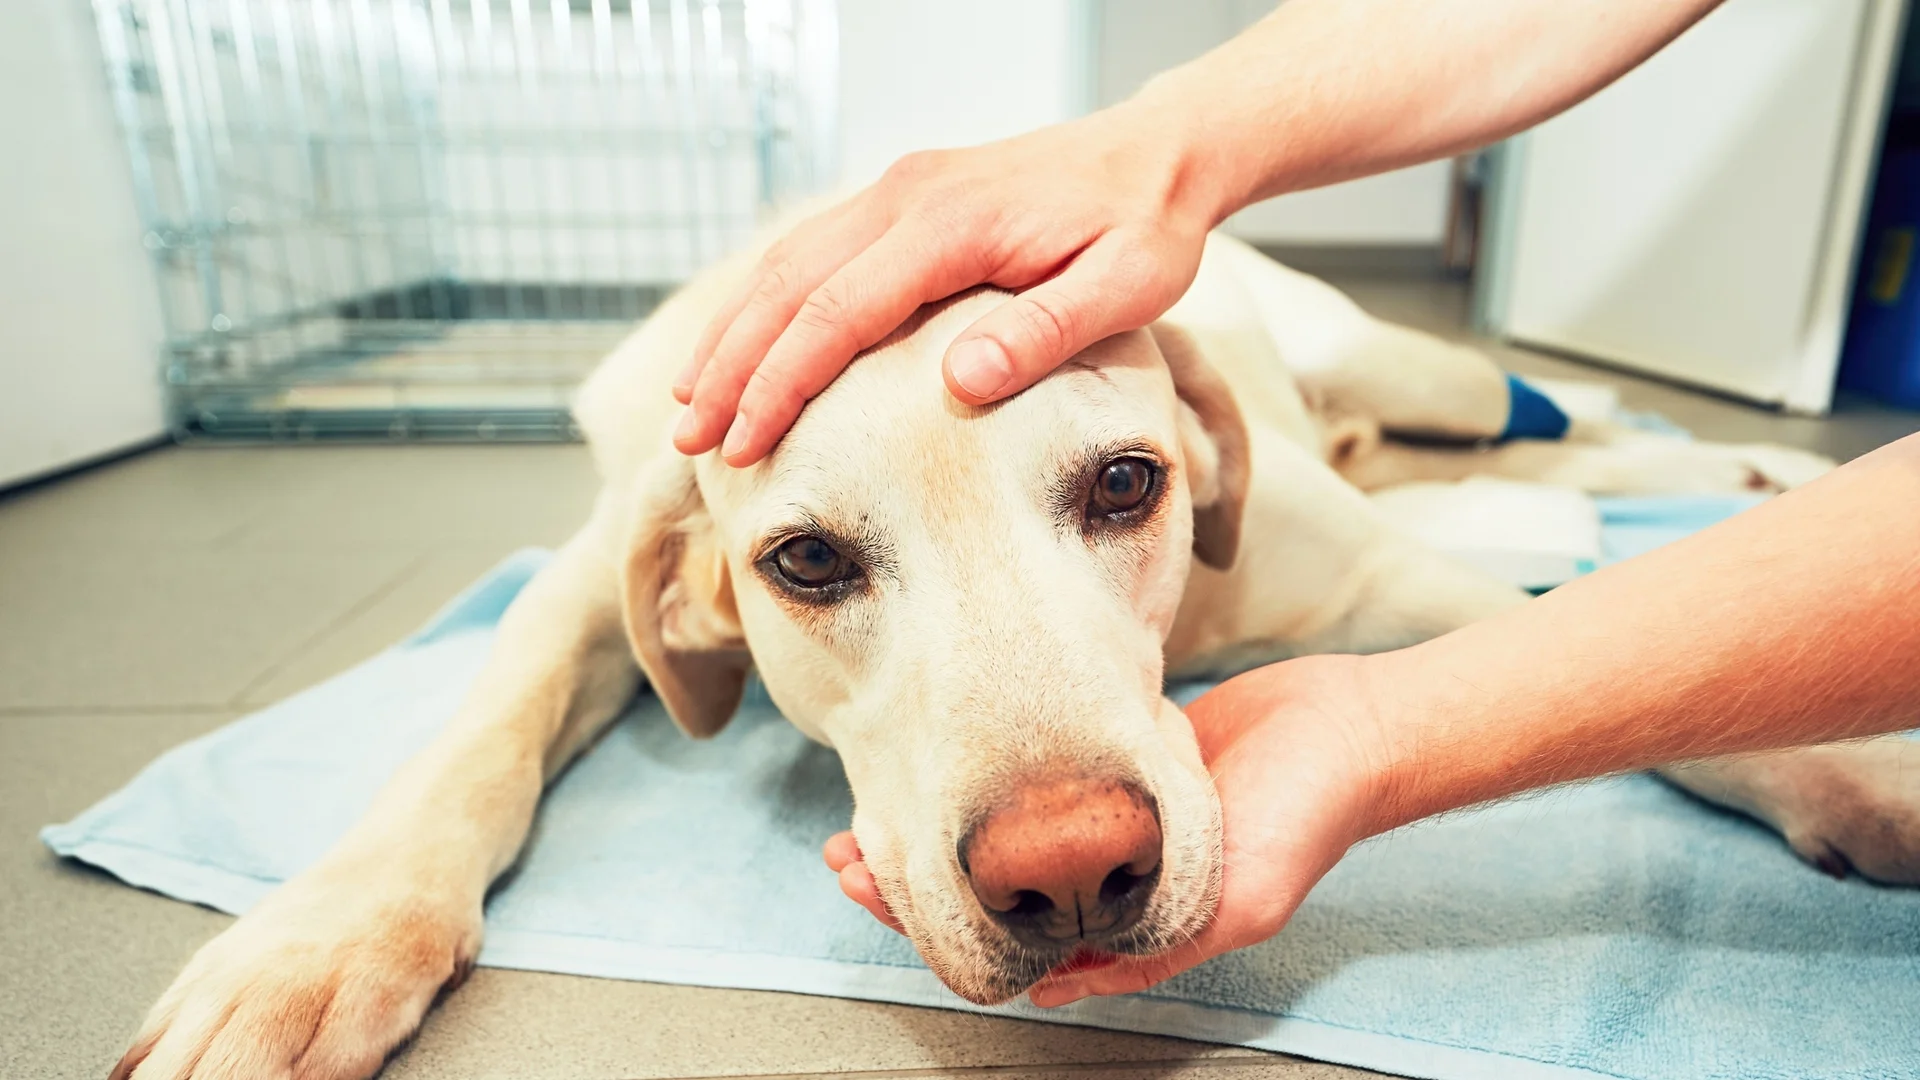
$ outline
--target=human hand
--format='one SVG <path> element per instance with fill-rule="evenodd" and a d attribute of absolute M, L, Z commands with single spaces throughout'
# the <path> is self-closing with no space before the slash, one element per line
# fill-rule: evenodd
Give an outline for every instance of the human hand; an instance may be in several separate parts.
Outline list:
<path fill-rule="evenodd" d="M 1087 996 L 1126 993 L 1146 988 L 1217 955 L 1263 941 L 1281 929 L 1314 884 L 1357 842 L 1377 831 L 1384 822 L 1381 778 L 1385 746 L 1363 658 L 1322 655 L 1294 660 L 1245 673 L 1206 693 L 1186 708 L 1222 804 L 1224 869 L 1220 901 L 1213 918 L 1198 936 L 1167 953 L 1146 957 L 1119 957 L 1109 964 L 1056 971 L 1030 990 L 1030 1001 L 1049 1008 Z M 901 928 L 882 901 L 851 833 L 840 833 L 827 842 L 824 855 L 845 893 L 893 929 Z"/>
<path fill-rule="evenodd" d="M 1075 121 L 984 146 L 911 154 L 856 196 L 800 225 L 773 246 L 704 333 L 673 392 L 688 407 L 673 436 L 677 449 L 693 455 L 721 445 L 724 460 L 741 467 L 765 457 L 809 399 L 830 383 L 858 352 L 885 338 L 922 305 L 984 283 L 1020 292 L 965 329 L 945 354 L 946 386 L 963 402 L 980 405 L 1012 395 L 1100 338 L 1145 325 L 1179 300 L 1196 273 L 1206 234 L 1224 210 L 1212 170 L 1200 166 L 1184 149 L 1191 118 L 1132 102 Z"/>

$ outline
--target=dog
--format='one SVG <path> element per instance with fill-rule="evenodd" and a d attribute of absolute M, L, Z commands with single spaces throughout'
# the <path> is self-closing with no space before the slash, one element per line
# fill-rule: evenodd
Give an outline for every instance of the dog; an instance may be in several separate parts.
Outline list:
<path fill-rule="evenodd" d="M 402 767 L 336 847 L 201 949 L 152 1011 L 113 1076 L 367 1078 L 474 962 L 488 885 L 517 858 L 543 788 L 646 684 L 689 736 L 709 737 L 729 721 L 752 669 L 793 724 L 840 753 L 857 805 L 852 827 L 883 897 L 928 964 L 958 995 L 980 1004 L 1010 1000 L 1081 948 L 1145 955 L 1182 943 L 1209 919 L 1221 872 L 1219 808 L 1190 724 L 1161 693 L 1170 674 L 1220 674 L 1305 653 L 1380 651 L 1417 642 L 1526 601 L 1526 594 L 1395 533 L 1364 493 L 1390 484 L 1487 474 L 1613 492 L 1782 490 L 1818 476 L 1832 463 L 1782 447 L 1709 445 L 1577 423 L 1565 439 L 1500 441 L 1515 391 L 1482 353 L 1372 318 L 1334 288 L 1216 235 L 1187 296 L 1157 324 L 1096 343 L 1028 391 L 984 409 L 960 405 L 942 388 L 938 360 L 957 334 L 1004 296 L 983 288 L 925 308 L 814 399 L 770 458 L 745 470 L 673 451 L 671 381 L 710 316 L 761 256 L 750 251 L 695 277 L 609 357 L 584 386 L 575 409 L 604 484 L 588 520 L 504 613 L 486 670 L 438 739 Z M 1878 740 L 1689 764 L 1663 773 L 1685 789 L 1771 824 L 1810 862 L 1895 883 L 1920 883 L 1920 796 L 1913 743 Z"/>

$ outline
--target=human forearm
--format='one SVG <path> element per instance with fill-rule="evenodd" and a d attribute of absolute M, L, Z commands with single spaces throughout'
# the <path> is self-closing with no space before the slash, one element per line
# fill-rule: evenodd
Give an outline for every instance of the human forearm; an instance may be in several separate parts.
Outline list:
<path fill-rule="evenodd" d="M 1363 660 L 1379 723 L 1379 831 L 1437 812 L 1546 784 L 1693 758 L 1870 735 L 1911 726 L 1920 707 L 1920 447 L 1915 435 L 1700 534 L 1572 583 L 1521 607 L 1417 647 Z"/>
<path fill-rule="evenodd" d="M 1720 0 L 1575 0 L 1547 5 L 1523 0 L 1291 0 L 1241 35 L 1197 60 L 1157 77 L 1121 108 L 1144 116 L 1166 117 L 1180 128 L 1193 171 L 1215 187 L 1216 219 L 1262 198 L 1456 154 L 1497 140 L 1563 111 L 1641 62 L 1715 7 Z"/>

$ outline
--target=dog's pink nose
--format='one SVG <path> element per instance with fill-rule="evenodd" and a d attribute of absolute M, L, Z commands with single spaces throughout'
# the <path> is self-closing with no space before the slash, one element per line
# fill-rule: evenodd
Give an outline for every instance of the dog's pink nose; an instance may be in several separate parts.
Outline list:
<path fill-rule="evenodd" d="M 959 845 L 960 864 L 981 904 L 1017 938 L 1034 947 L 1051 947 L 1113 938 L 1136 924 L 1158 879 L 1163 837 L 1154 801 L 1135 784 L 1109 779 L 1067 779 L 1026 784 L 971 830 Z"/>

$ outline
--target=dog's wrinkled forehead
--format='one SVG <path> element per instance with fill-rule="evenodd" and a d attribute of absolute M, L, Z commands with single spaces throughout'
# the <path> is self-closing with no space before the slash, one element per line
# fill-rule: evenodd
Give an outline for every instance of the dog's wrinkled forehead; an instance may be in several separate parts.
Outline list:
<path fill-rule="evenodd" d="M 1165 445 L 1175 439 L 1174 394 L 1164 361 L 1145 330 L 1119 335 L 1087 349 L 1031 389 L 995 405 L 977 409 L 955 400 L 942 384 L 941 359 L 950 343 L 971 323 L 1006 297 L 1002 292 L 979 291 L 925 310 L 902 330 L 864 354 L 807 407 L 771 456 L 754 469 L 734 470 L 705 462 L 701 478 L 710 506 L 754 518 L 777 512 L 859 519 L 889 507 L 916 506 L 931 514 L 975 515 L 1002 497 L 1015 497 L 1092 450 L 1142 441 Z"/>

